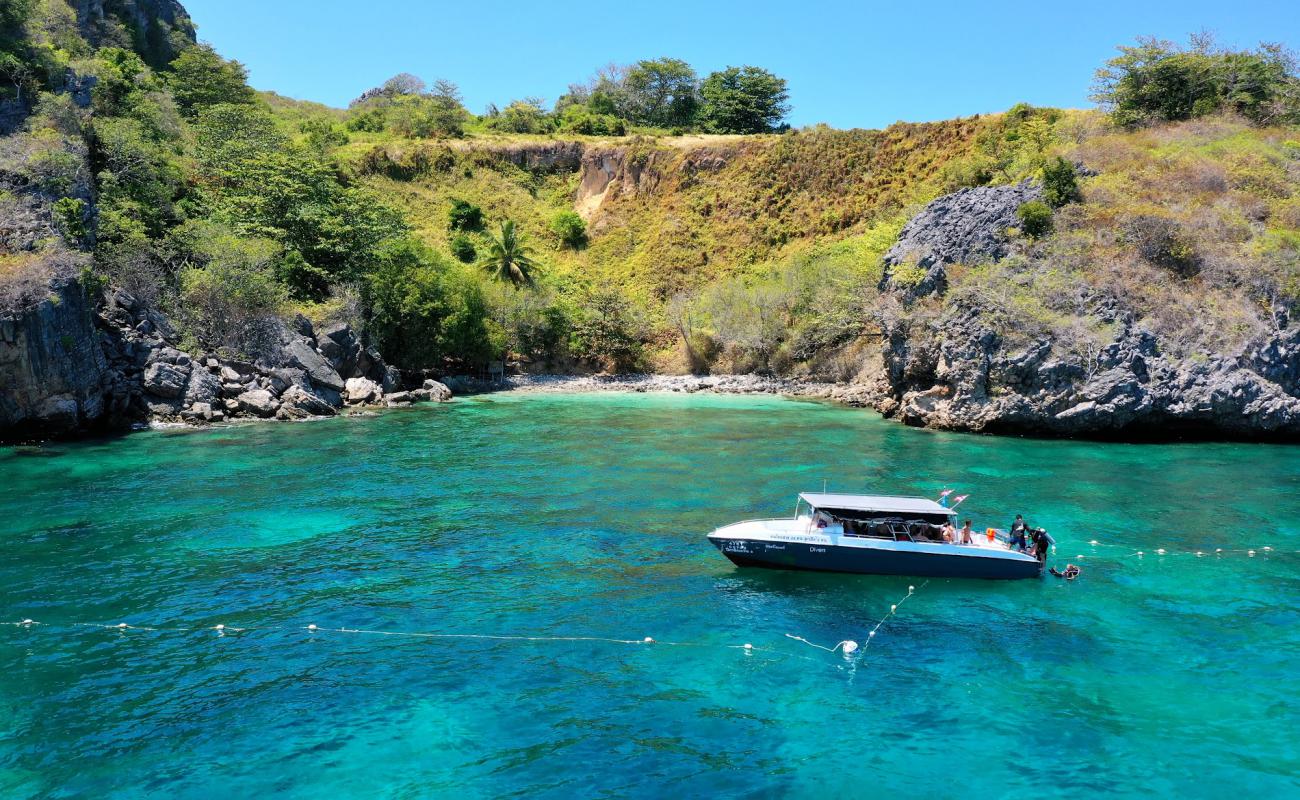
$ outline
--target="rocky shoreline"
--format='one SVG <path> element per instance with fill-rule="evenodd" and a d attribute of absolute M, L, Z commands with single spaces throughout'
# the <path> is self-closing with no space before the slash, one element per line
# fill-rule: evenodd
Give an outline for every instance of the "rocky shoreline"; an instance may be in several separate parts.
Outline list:
<path fill-rule="evenodd" d="M 74 278 L 55 281 L 48 296 L 19 316 L 0 319 L 0 440 L 31 441 L 138 427 L 143 424 L 212 424 L 238 419 L 296 419 L 331 416 L 348 407 L 398 407 L 420 402 L 446 402 L 453 394 L 444 384 L 423 376 L 408 376 L 387 365 L 376 350 L 364 346 L 348 324 L 336 323 L 317 330 L 303 317 L 287 325 L 276 320 L 268 323 L 268 341 L 257 358 L 247 361 L 211 352 L 187 352 L 167 318 L 121 289 L 95 297 Z"/>
<path fill-rule="evenodd" d="M 610 375 L 571 375 L 549 374 L 508 376 L 497 382 L 476 381 L 457 376 L 446 378 L 446 382 L 453 391 L 469 394 L 502 391 L 529 393 L 576 393 L 608 391 L 646 393 L 654 392 L 671 393 L 760 394 L 824 398 L 831 398 L 842 385 L 752 374 L 730 375 L 669 375 L 633 373 Z"/>

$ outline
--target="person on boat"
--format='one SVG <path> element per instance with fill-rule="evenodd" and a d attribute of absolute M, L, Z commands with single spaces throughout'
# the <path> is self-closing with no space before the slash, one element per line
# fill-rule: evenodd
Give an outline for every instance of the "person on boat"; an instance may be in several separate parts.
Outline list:
<path fill-rule="evenodd" d="M 1028 528 L 1027 524 L 1024 520 L 1022 515 L 1017 514 L 1009 532 L 1009 545 L 1014 548 L 1018 549 L 1020 552 L 1024 552 L 1027 544 L 1026 539 L 1026 535 Z"/>
<path fill-rule="evenodd" d="M 970 519 L 966 519 L 960 532 L 960 544 L 967 545 L 973 544 L 972 526 L 972 522 Z"/>
<path fill-rule="evenodd" d="M 1078 566 L 1068 563 L 1064 571 L 1059 571 L 1054 567 L 1049 568 L 1049 572 L 1056 577 L 1061 577 L 1071 581 L 1077 578 L 1081 571 Z"/>
<path fill-rule="evenodd" d="M 1035 528 L 1031 533 L 1033 543 L 1032 554 L 1041 561 L 1045 563 L 1048 554 L 1049 544 L 1046 531 L 1041 528 Z"/>
<path fill-rule="evenodd" d="M 945 521 L 941 529 L 942 540 L 947 543 L 955 543 L 957 540 L 957 531 L 950 521 Z"/>

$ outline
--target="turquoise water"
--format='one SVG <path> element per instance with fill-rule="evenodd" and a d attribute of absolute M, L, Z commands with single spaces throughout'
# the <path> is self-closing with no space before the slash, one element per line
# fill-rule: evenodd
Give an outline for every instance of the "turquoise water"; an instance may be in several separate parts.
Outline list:
<path fill-rule="evenodd" d="M 86 443 L 0 451 L 0 622 L 37 619 L 39 627 L 0 626 L 0 797 L 606 797 L 1081 796 L 1279 797 L 1300 795 L 1296 674 L 1300 664 L 1300 448 L 1233 444 L 1133 445 L 1003 439 L 914 431 L 861 411 L 771 398 L 601 394 L 487 397 L 350 419 L 143 434 Z M 1058 537 L 1057 563 L 1082 563 L 1082 579 L 988 583 L 736 570 L 705 542 L 706 530 L 744 517 L 789 515 L 797 489 L 820 490 L 936 494 L 945 482 L 971 494 L 965 506 L 979 530 L 1021 511 Z M 591 641 L 440 639 L 303 631 L 305 627 L 660 641 L 653 645 Z M 860 640 L 912 583 L 919 587 L 855 662 L 786 638 L 787 632 L 828 647 L 845 638 Z M 107 630 L 76 623 L 119 623 L 184 630 Z M 1196 558 L 1189 550 L 1275 548 Z"/>

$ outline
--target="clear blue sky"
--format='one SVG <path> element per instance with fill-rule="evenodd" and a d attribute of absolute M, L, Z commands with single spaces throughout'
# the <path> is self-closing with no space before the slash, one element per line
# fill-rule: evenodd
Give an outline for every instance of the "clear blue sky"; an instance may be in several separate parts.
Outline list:
<path fill-rule="evenodd" d="M 1114 46 L 1147 34 L 1183 41 L 1192 32 L 1208 28 L 1225 43 L 1247 47 L 1269 40 L 1300 48 L 1300 3 L 1296 0 L 1144 0 L 912 2 L 867 0 L 708 2 L 704 0 L 634 0 L 505 2 L 498 0 L 182 0 L 199 27 L 199 38 L 248 66 L 253 86 L 338 107 L 399 71 L 413 72 L 429 81 L 444 77 L 458 83 L 472 112 L 527 95 L 554 101 L 570 83 L 583 80 L 601 64 L 671 55 L 689 61 L 701 75 L 727 65 L 756 64 L 789 80 L 794 126 L 825 122 L 837 127 L 881 127 L 897 120 L 924 121 L 1002 110 L 1019 101 L 1066 107 L 1085 107 L 1093 70 L 1114 53 Z"/>

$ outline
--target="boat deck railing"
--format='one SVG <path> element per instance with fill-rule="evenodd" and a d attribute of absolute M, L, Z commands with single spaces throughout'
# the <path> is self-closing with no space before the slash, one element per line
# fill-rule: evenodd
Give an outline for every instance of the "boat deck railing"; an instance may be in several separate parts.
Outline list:
<path fill-rule="evenodd" d="M 911 535 L 907 522 L 890 523 L 891 531 L 890 535 L 875 533 L 850 533 L 846 531 L 830 531 L 828 535 L 836 535 L 852 539 L 869 539 L 883 541 L 904 541 L 918 544 L 951 545 L 989 550 L 1016 551 L 1011 545 L 1009 533 L 1003 529 L 986 529 L 979 531 L 972 531 L 972 543 L 967 545 Z M 766 528 L 773 528 L 779 525 L 784 531 L 792 523 L 796 523 L 807 519 L 810 533 L 814 528 L 809 517 L 778 517 L 776 518 L 755 518 L 738 521 L 715 529 L 717 531 L 747 525 L 760 525 Z M 994 535 L 993 539 L 988 538 L 988 530 L 993 530 Z M 826 534 L 826 529 L 815 529 Z"/>

